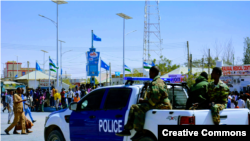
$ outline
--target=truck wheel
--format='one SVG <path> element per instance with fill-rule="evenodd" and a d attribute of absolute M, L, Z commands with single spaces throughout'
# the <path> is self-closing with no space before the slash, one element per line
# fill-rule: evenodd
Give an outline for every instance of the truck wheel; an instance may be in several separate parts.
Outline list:
<path fill-rule="evenodd" d="M 138 141 L 155 141 L 153 138 L 149 137 L 143 137 L 143 138 Z"/>
<path fill-rule="evenodd" d="M 61 131 L 55 130 L 53 131 L 49 134 L 49 135 L 47 139 L 47 141 L 65 141 L 63 135 L 59 132 Z"/>

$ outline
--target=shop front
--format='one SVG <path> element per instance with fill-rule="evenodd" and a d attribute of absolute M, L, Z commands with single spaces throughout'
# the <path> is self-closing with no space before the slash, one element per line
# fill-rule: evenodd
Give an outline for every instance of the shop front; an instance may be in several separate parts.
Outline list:
<path fill-rule="evenodd" d="M 245 93 L 246 91 L 247 93 L 247 87 L 250 83 L 250 65 L 242 65 L 240 66 L 222 66 L 223 76 L 222 75 L 221 80 L 229 86 L 231 92 L 232 91 L 236 91 L 241 92 L 241 91 Z"/>

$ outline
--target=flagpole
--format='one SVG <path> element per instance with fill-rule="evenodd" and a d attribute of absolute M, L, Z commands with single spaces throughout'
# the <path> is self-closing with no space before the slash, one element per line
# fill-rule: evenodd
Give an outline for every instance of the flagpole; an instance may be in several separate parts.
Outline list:
<path fill-rule="evenodd" d="M 92 32 L 92 49 L 93 47 L 93 30 L 91 30 Z"/>
<path fill-rule="evenodd" d="M 143 78 L 144 76 L 144 59 L 143 57 L 142 65 L 143 73 Z"/>
<path fill-rule="evenodd" d="M 101 87 L 102 79 L 102 69 L 101 71 L 102 67 L 101 69 L 102 58 L 100 56 L 100 85 Z"/>
<path fill-rule="evenodd" d="M 50 72 L 51 74 L 50 69 L 50 64 L 49 67 L 49 94 L 50 92 Z M 49 58 L 50 60 L 50 57 Z M 51 105 L 50 104 L 50 106 L 51 106 Z"/>
<path fill-rule="evenodd" d="M 35 88 L 36 86 L 36 75 L 37 65 L 37 61 L 36 59 L 36 63 L 35 76 Z"/>

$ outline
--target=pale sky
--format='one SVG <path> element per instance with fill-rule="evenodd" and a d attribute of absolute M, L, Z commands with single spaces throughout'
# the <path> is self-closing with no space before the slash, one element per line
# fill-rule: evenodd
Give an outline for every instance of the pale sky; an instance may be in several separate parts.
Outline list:
<path fill-rule="evenodd" d="M 111 63 L 112 74 L 116 71 L 122 71 L 123 56 L 123 19 L 115 14 L 118 13 L 123 13 L 134 18 L 126 21 L 125 26 L 125 33 L 138 30 L 126 36 L 125 41 L 125 64 L 132 69 L 142 67 L 143 49 L 144 11 L 145 1 L 136 1 L 115 2 L 96 1 L 92 2 L 88 1 L 69 1 L 68 4 L 59 5 L 59 39 L 65 41 L 62 46 L 64 52 L 70 50 L 74 50 L 63 55 L 63 73 L 72 74 L 72 78 L 86 78 L 86 57 L 85 53 L 91 46 L 91 30 L 103 40 L 100 42 L 94 42 L 94 47 L 99 51 L 104 62 Z M 175 63 L 183 65 L 187 59 L 186 41 L 189 41 L 190 51 L 194 59 L 198 59 L 202 57 L 202 51 L 204 47 L 210 47 L 212 55 L 214 52 L 213 48 L 216 40 L 223 44 L 231 39 L 235 50 L 235 58 L 242 58 L 243 54 L 244 38 L 250 35 L 250 20 L 249 16 L 250 10 L 250 2 L 197 2 L 180 2 L 160 1 L 159 6 L 161 19 L 160 24 L 163 51 L 162 52 L 163 56 L 171 60 Z M 27 1 L 23 2 L 7 1 L 1 1 L 1 68 L 4 62 L 16 60 L 16 55 L 19 56 L 18 61 L 23 63 L 22 67 L 27 67 L 27 61 L 30 61 L 30 67 L 35 67 L 36 59 L 43 69 L 43 57 L 44 53 L 39 50 L 45 50 L 49 52 L 46 56 L 46 61 L 50 55 L 56 65 L 56 26 L 50 21 L 37 15 L 41 14 L 55 21 L 56 21 L 56 4 L 50 1 L 44 2 L 37 2 Z M 151 58 L 159 59 L 159 55 L 151 51 Z M 47 61 L 45 67 L 46 69 L 50 68 Z M 106 71 L 102 68 L 102 72 Z"/>

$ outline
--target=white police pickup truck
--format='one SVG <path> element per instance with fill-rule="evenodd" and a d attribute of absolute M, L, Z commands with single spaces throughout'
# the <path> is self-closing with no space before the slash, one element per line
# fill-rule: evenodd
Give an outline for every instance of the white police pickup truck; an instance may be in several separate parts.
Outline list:
<path fill-rule="evenodd" d="M 83 140 L 96 141 L 100 140 L 115 141 L 129 141 L 131 137 L 136 133 L 133 129 L 132 135 L 128 137 L 119 137 L 114 134 L 122 131 L 127 120 L 131 105 L 138 103 L 141 89 L 142 89 L 143 85 L 118 85 L 116 86 L 102 87 L 94 90 L 85 96 L 77 103 L 70 103 L 69 109 L 65 109 L 51 113 L 47 118 L 46 116 L 44 134 L 45 141 L 78 141 Z M 178 86 L 169 84 L 170 86 L 169 97 L 173 105 L 173 110 L 160 110 L 154 109 L 147 112 L 145 122 L 144 128 L 148 133 L 139 141 L 156 141 L 158 138 L 158 125 L 213 125 L 213 123 L 210 110 L 179 110 L 181 109 L 185 109 L 185 101 L 188 97 L 186 89 L 181 85 Z M 221 120 L 221 124 L 226 125 L 249 125 L 249 109 L 226 109 L 220 112 Z M 174 93 L 170 93 L 172 89 Z"/>

